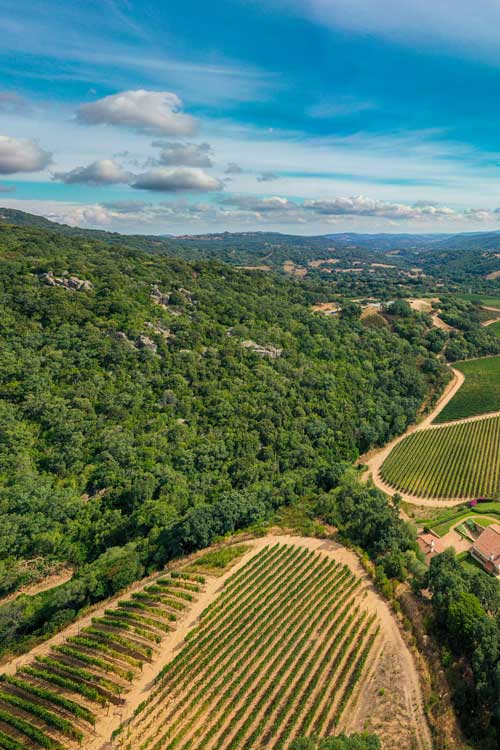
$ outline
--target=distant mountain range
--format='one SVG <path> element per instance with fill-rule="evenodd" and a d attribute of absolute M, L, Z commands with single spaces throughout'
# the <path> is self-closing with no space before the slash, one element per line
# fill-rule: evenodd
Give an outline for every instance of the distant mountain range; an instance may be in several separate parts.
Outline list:
<path fill-rule="evenodd" d="M 500 269 L 500 231 L 451 234 L 372 234 L 342 233 L 314 236 L 304 236 L 261 231 L 211 233 L 199 235 L 128 235 L 101 230 L 72 227 L 54 222 L 40 216 L 8 208 L 0 208 L 0 223 L 37 227 L 70 236 L 85 237 L 123 246 L 166 254 L 187 259 L 211 259 L 241 266 L 262 267 L 283 271 L 284 265 L 306 266 L 314 261 L 334 258 L 345 265 L 355 262 L 368 263 L 381 260 L 381 256 L 389 256 L 391 265 L 402 267 L 420 266 L 428 273 L 483 276 Z"/>

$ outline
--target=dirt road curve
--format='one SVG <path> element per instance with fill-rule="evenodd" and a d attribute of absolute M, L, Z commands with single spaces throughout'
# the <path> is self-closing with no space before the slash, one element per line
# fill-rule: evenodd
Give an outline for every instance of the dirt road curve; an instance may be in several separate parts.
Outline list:
<path fill-rule="evenodd" d="M 432 317 L 433 324 L 434 326 L 447 332 L 453 330 L 453 327 L 446 323 L 440 318 L 438 313 L 434 313 L 431 317 Z"/>
<path fill-rule="evenodd" d="M 482 322 L 481 325 L 483 327 L 487 327 L 495 323 L 499 322 L 500 318 L 493 318 Z"/>
<path fill-rule="evenodd" d="M 26 595 L 33 596 L 37 594 L 51 589 L 61 585 L 69 581 L 73 576 L 73 568 L 65 568 L 56 573 L 52 574 L 37 582 L 26 586 L 7 596 L 0 599 L 0 605 L 4 605 L 8 602 L 13 601 L 22 595 Z"/>
<path fill-rule="evenodd" d="M 448 385 L 432 411 L 420 422 L 411 426 L 401 435 L 381 448 L 371 451 L 360 458 L 359 463 L 366 464 L 368 468 L 363 475 L 363 479 L 372 478 L 376 486 L 387 494 L 393 495 L 396 491 L 383 480 L 380 474 L 380 469 L 383 463 L 395 446 L 411 433 L 432 427 L 439 430 L 439 426 L 433 426 L 432 422 L 454 396 L 464 382 L 463 373 L 451 367 L 454 377 Z M 451 507 L 463 503 L 464 499 L 449 498 L 449 499 L 423 498 L 400 492 L 401 497 L 407 502 L 424 506 L 434 506 Z"/>

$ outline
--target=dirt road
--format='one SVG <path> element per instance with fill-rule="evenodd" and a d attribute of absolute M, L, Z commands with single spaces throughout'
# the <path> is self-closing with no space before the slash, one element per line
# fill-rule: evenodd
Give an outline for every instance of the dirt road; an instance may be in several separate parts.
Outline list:
<path fill-rule="evenodd" d="M 488 319 L 488 320 L 482 322 L 481 325 L 483 327 L 487 327 L 495 323 L 499 322 L 500 318 L 497 317 L 497 318 Z"/>
<path fill-rule="evenodd" d="M 26 586 L 5 597 L 0 599 L 0 605 L 4 605 L 8 602 L 13 601 L 22 595 L 26 595 L 33 596 L 61 585 L 71 580 L 74 572 L 72 568 L 65 568 L 47 576 L 43 579 L 35 583 Z"/>
<path fill-rule="evenodd" d="M 372 451 L 359 458 L 358 463 L 365 464 L 367 468 L 362 477 L 366 481 L 371 478 L 376 486 L 388 495 L 394 495 L 396 490 L 384 481 L 380 474 L 381 466 L 396 445 L 409 435 L 417 431 L 432 429 L 436 430 L 445 428 L 451 424 L 462 424 L 500 416 L 500 410 L 433 425 L 433 421 L 455 395 L 464 382 L 464 375 L 457 369 L 451 367 L 454 377 L 448 385 L 434 408 L 422 421 L 412 425 L 402 434 L 383 447 Z M 462 504 L 471 498 L 426 498 L 399 491 L 399 494 L 405 502 L 416 505 L 432 507 L 451 507 Z"/>
<path fill-rule="evenodd" d="M 419 423 L 411 425 L 404 433 L 393 440 L 380 449 L 375 449 L 360 457 L 359 464 L 366 464 L 367 468 L 362 477 L 365 481 L 372 478 L 376 486 L 388 495 L 393 495 L 396 491 L 380 477 L 380 469 L 383 463 L 395 446 L 410 434 L 417 431 L 430 428 L 435 418 L 455 395 L 464 381 L 464 375 L 452 367 L 453 378 L 448 384 L 433 410 Z M 401 497 L 407 502 L 424 506 L 437 506 L 450 507 L 463 503 L 464 499 L 446 499 L 440 500 L 416 497 L 407 493 L 400 492 Z"/>

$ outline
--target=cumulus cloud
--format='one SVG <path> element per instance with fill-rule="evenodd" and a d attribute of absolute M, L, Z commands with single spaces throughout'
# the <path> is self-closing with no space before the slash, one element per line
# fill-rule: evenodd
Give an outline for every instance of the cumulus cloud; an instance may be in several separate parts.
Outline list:
<path fill-rule="evenodd" d="M 143 201 L 135 201 L 132 200 L 128 201 L 110 201 L 100 204 L 107 209 L 122 214 L 136 213 L 151 205 Z"/>
<path fill-rule="evenodd" d="M 199 168 L 195 168 L 181 167 L 176 169 L 172 169 L 157 167 L 137 176 L 131 184 L 133 188 L 147 190 L 168 192 L 191 191 L 209 191 L 220 190 L 222 186 L 220 181 L 209 175 Z"/>
<path fill-rule="evenodd" d="M 466 223 L 491 221 L 496 218 L 495 211 L 479 208 L 468 208 L 461 211 L 430 201 L 419 201 L 413 204 L 397 203 L 379 200 L 360 195 L 348 197 L 338 197 L 332 199 L 297 201 L 278 196 L 262 197 L 235 194 L 224 197 L 218 203 L 245 212 L 250 212 L 257 216 L 271 216 L 282 219 L 287 222 L 311 222 L 321 220 L 328 222 L 333 222 L 341 218 L 370 218 L 393 222 L 439 223 L 448 222 L 453 223 L 462 222 Z"/>
<path fill-rule="evenodd" d="M 257 181 L 260 182 L 267 182 L 274 181 L 278 179 L 278 175 L 273 172 L 269 171 L 266 171 L 261 174 L 257 177 Z"/>
<path fill-rule="evenodd" d="M 499 220 L 500 209 L 470 207 L 459 210 L 420 200 L 417 204 L 393 203 L 360 196 L 335 198 L 331 200 L 299 201 L 276 195 L 262 197 L 245 194 L 221 195 L 214 200 L 193 202 L 191 198 L 184 199 L 172 192 L 167 200 L 159 201 L 154 199 L 113 201 L 88 205 L 51 202 L 28 202 L 5 197 L 3 204 L 41 214 L 54 220 L 75 225 L 104 227 L 121 231 L 177 234 L 229 230 L 253 231 L 258 228 L 289 232 L 294 226 L 306 234 L 331 232 L 333 227 L 338 231 L 402 231 L 403 226 L 406 231 L 464 231 L 476 226 L 497 228 Z M 170 184 L 166 191 L 173 191 Z"/>
<path fill-rule="evenodd" d="M 209 168 L 213 166 L 212 156 L 212 149 L 209 143 L 202 143 L 198 144 L 181 142 L 162 142 L 154 141 L 152 145 L 159 145 L 162 149 L 158 157 L 154 160 L 155 164 L 166 166 L 176 166 L 205 167 Z"/>
<path fill-rule="evenodd" d="M 64 213 L 61 220 L 65 223 L 74 226 L 86 225 L 91 226 L 105 226 L 109 225 L 112 217 L 107 209 L 103 206 L 99 204 L 76 207 Z"/>
<path fill-rule="evenodd" d="M 13 138 L 8 136 L 0 135 L 0 174 L 12 174 L 24 172 L 34 172 L 41 171 L 50 164 L 52 160 L 52 156 L 49 152 L 42 149 L 38 144 L 31 140 Z"/>
<path fill-rule="evenodd" d="M 229 162 L 225 171 L 225 174 L 232 175 L 242 174 L 244 171 L 241 166 L 234 162 Z"/>
<path fill-rule="evenodd" d="M 66 172 L 58 172 L 54 174 L 54 178 L 68 184 L 108 185 L 113 184 L 127 183 L 130 179 L 131 175 L 120 167 L 117 163 L 109 159 L 102 159 L 94 162 L 87 166 L 77 167 L 70 171 Z"/>
<path fill-rule="evenodd" d="M 451 218 L 457 214 L 453 209 L 431 203 L 427 204 L 421 201 L 417 204 L 412 205 L 386 202 L 361 196 L 341 197 L 330 200 L 306 200 L 303 205 L 305 210 L 326 216 L 367 216 L 394 219 Z"/>
<path fill-rule="evenodd" d="M 182 101 L 176 94 L 164 91 L 153 91 L 140 89 L 127 91 L 108 96 L 91 103 L 81 105 L 77 112 L 77 118 L 80 123 L 90 125 L 103 124 L 129 128 L 138 132 L 149 134 L 165 136 L 188 136 L 197 131 L 197 121 L 192 117 L 182 112 Z"/>
<path fill-rule="evenodd" d="M 8 113 L 23 114 L 27 113 L 30 109 L 29 103 L 25 98 L 14 92 L 0 92 L 0 113 Z"/>
<path fill-rule="evenodd" d="M 221 205 L 234 206 L 241 210 L 249 211 L 259 213 L 286 212 L 299 209 L 298 204 L 283 197 L 278 196 L 262 197 L 264 198 L 248 195 L 236 195 L 230 196 L 220 201 Z"/>

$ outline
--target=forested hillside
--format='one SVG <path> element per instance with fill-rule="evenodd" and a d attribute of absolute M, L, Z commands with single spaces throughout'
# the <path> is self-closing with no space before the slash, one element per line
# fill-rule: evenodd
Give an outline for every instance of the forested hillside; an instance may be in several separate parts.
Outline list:
<path fill-rule="evenodd" d="M 68 238 L 102 241 L 108 244 L 190 260 L 215 260 L 238 266 L 262 267 L 291 275 L 308 275 L 316 281 L 320 279 L 330 281 L 333 275 L 342 288 L 349 287 L 358 294 L 375 293 L 385 289 L 385 297 L 398 296 L 406 286 L 409 294 L 436 290 L 435 283 L 445 280 L 447 285 L 471 284 L 475 291 L 483 290 L 493 294 L 497 288 L 495 277 L 487 278 L 488 274 L 495 274 L 499 269 L 500 232 L 487 232 L 456 234 L 375 234 L 341 233 L 327 235 L 307 236 L 261 231 L 237 232 L 224 232 L 202 235 L 173 236 L 169 235 L 125 235 L 109 231 L 64 225 L 27 212 L 0 207 L 0 225 L 11 224 L 18 226 L 51 230 Z"/>
<path fill-rule="evenodd" d="M 0 391 L 1 468 L 0 479 L 0 547 L 3 594 L 16 588 L 20 580 L 19 561 L 36 557 L 66 561 L 78 569 L 74 580 L 47 596 L 43 611 L 27 611 L 27 602 L 4 606 L 0 621 L 5 643 L 44 624 L 46 629 L 72 618 L 82 605 L 113 592 L 173 555 L 209 544 L 215 536 L 264 518 L 276 507 L 316 496 L 336 486 L 347 465 L 372 445 L 382 444 L 406 427 L 429 390 L 441 384 L 444 373 L 431 352 L 435 335 L 420 315 L 392 327 L 365 327 L 358 319 L 358 308 L 346 305 L 343 318 L 335 320 L 310 313 L 314 297 L 308 287 L 272 274 L 253 274 L 212 262 L 187 262 L 33 228 L 3 225 L 0 229 L 1 284 Z"/>

